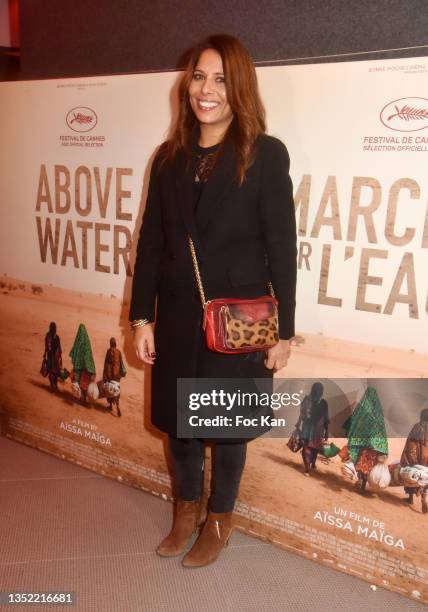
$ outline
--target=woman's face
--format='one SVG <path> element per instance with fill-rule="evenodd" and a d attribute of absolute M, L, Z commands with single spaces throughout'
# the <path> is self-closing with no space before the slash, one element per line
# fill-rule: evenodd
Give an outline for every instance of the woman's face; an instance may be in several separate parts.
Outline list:
<path fill-rule="evenodd" d="M 220 54 L 216 51 L 212 49 L 206 49 L 200 56 L 193 73 L 193 77 L 188 90 L 190 103 L 193 111 L 196 117 L 201 124 L 210 125 L 225 131 L 233 118 L 233 114 L 228 102 L 222 60 Z"/>

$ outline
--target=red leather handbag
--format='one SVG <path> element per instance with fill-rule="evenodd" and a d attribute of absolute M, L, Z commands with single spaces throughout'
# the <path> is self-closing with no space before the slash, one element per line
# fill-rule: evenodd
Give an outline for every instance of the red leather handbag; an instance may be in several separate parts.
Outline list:
<path fill-rule="evenodd" d="M 193 242 L 189 235 L 189 242 L 196 279 L 204 312 L 203 324 L 208 348 L 217 352 L 233 354 L 267 350 L 277 344 L 279 339 L 278 330 L 278 302 L 273 294 L 273 289 L 270 282 L 269 287 L 272 294 L 250 299 L 232 298 L 219 298 L 206 301 L 205 295 Z"/>

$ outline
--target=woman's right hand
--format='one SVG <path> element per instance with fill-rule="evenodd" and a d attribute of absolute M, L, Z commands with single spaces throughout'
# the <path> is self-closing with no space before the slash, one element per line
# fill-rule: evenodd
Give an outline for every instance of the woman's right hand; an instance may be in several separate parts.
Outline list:
<path fill-rule="evenodd" d="M 154 338 L 154 323 L 149 323 L 147 324 L 136 328 L 134 332 L 134 339 L 133 344 L 138 359 L 150 365 L 153 365 L 156 357 Z"/>

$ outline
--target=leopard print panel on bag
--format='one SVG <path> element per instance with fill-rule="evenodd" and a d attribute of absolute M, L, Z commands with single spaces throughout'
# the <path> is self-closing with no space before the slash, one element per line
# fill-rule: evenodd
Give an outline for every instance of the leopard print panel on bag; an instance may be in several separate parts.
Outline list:
<path fill-rule="evenodd" d="M 278 343 L 279 338 L 278 333 L 277 314 L 273 314 L 271 317 L 253 322 L 247 322 L 241 319 L 232 317 L 228 308 L 224 308 L 222 313 L 225 327 L 226 345 L 229 349 L 237 349 L 252 346 L 257 346 L 261 349 L 271 347 Z"/>

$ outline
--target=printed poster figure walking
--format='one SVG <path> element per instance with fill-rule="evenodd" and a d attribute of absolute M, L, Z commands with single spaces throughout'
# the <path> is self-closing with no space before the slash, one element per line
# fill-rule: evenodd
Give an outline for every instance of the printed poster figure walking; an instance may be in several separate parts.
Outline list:
<path fill-rule="evenodd" d="M 42 372 L 44 376 L 48 376 L 50 384 L 50 389 L 54 392 L 58 390 L 58 379 L 61 375 L 62 365 L 62 352 L 60 339 L 56 332 L 57 328 L 55 322 L 51 322 L 49 326 L 49 330 L 46 334 L 45 339 L 45 350 L 43 359 Z"/>
<path fill-rule="evenodd" d="M 316 469 L 316 460 L 319 452 L 322 452 L 323 445 L 328 439 L 328 430 L 329 420 L 328 405 L 326 401 L 323 397 L 324 388 L 321 382 L 317 382 L 313 384 L 309 395 L 306 395 L 302 402 L 299 418 L 295 426 L 300 432 L 301 441 L 303 445 L 302 452 L 302 457 L 304 465 L 304 472 L 305 476 L 309 476 L 311 470 Z"/>
<path fill-rule="evenodd" d="M 74 343 L 69 355 L 73 363 L 72 384 L 73 392 L 78 398 L 82 398 L 83 402 L 86 403 L 88 388 L 91 382 L 95 381 L 95 375 L 96 371 L 93 356 L 90 340 L 86 329 L 84 325 L 80 323 Z"/>
<path fill-rule="evenodd" d="M 121 413 L 119 406 L 120 392 L 120 379 L 126 376 L 126 370 L 121 352 L 117 347 L 115 338 L 110 338 L 110 346 L 106 353 L 105 357 L 103 373 L 104 391 L 106 395 L 110 410 L 113 410 L 113 405 L 116 405 L 117 416 L 120 417 Z"/>
<path fill-rule="evenodd" d="M 352 414 L 343 425 L 348 438 L 348 444 L 341 449 L 339 455 L 344 462 L 351 460 L 355 467 L 361 492 L 365 491 L 370 472 L 381 463 L 380 475 L 384 472 L 389 473 L 385 463 L 388 456 L 388 442 L 382 405 L 374 388 L 369 386 Z"/>
<path fill-rule="evenodd" d="M 428 408 L 422 410 L 420 417 L 420 421 L 413 426 L 407 438 L 405 446 L 403 450 L 400 462 L 401 466 L 407 468 L 414 468 L 419 469 L 419 472 L 425 473 L 423 468 L 428 466 Z M 420 486 L 415 482 L 415 486 L 405 486 L 405 491 L 408 495 L 408 503 L 413 504 L 414 495 L 421 496 L 422 510 L 423 513 L 428 513 L 428 506 L 427 499 L 428 485 Z"/>

